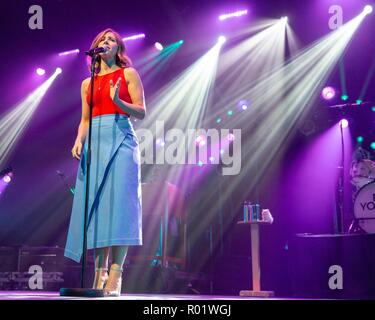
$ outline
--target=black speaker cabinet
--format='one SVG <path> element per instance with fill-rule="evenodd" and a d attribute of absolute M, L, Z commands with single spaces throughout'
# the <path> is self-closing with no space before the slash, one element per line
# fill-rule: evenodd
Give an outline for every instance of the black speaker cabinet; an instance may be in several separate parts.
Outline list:
<path fill-rule="evenodd" d="M 19 249 L 16 247 L 0 247 L 0 272 L 8 272 L 17 271 L 18 269 Z"/>
<path fill-rule="evenodd" d="M 288 250 L 289 260 L 289 277 L 294 297 L 323 298 L 365 299 L 375 297 L 375 234 L 369 234 L 323 235 L 301 234 L 292 238 L 289 242 Z"/>

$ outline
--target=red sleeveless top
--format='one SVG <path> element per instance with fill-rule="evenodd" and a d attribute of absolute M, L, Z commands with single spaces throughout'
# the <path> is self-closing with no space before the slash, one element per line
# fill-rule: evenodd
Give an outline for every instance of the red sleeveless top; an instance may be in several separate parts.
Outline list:
<path fill-rule="evenodd" d="M 115 71 L 101 76 L 97 75 L 95 76 L 94 85 L 94 95 L 92 115 L 93 117 L 106 114 L 121 114 L 126 115 L 129 117 L 131 116 L 118 107 L 112 100 L 110 96 L 110 80 L 112 80 L 114 86 L 120 76 L 121 82 L 119 92 L 119 98 L 129 103 L 132 103 L 132 100 L 128 91 L 126 80 L 124 74 L 124 68 L 121 68 Z M 87 90 L 86 100 L 89 106 L 90 103 L 91 89 L 91 80 Z"/>

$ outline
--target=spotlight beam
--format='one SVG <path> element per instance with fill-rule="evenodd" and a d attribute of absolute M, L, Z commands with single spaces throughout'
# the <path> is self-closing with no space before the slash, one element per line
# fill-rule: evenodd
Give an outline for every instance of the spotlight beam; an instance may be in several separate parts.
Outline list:
<path fill-rule="evenodd" d="M 365 96 L 366 92 L 367 93 L 370 82 L 375 73 L 375 57 L 373 57 L 373 60 L 368 72 L 362 88 L 359 96 L 359 100 L 363 100 Z"/>
<path fill-rule="evenodd" d="M 214 83 L 219 55 L 222 46 L 218 43 L 184 71 L 152 97 L 148 102 L 152 107 L 147 118 L 140 124 L 145 128 L 155 128 L 155 136 L 159 137 L 164 135 L 163 129 L 159 128 L 155 126 L 156 121 L 164 121 L 165 125 L 165 129 L 170 128 L 185 130 L 185 132 L 193 128 L 199 128 L 210 100 L 210 96 Z M 182 178 L 183 172 L 177 168 L 172 168 L 168 173 L 166 179 L 169 181 L 176 181 L 183 190 L 190 181 Z M 190 159 L 194 158 L 195 143 L 195 139 L 192 139 L 185 144 L 188 151 L 187 154 L 183 154 L 182 157 Z M 143 146 L 149 150 L 154 150 L 151 141 L 150 144 Z M 156 163 L 159 163 L 158 153 L 156 150 Z M 207 148 L 206 144 L 198 148 Z M 145 173 L 146 179 L 150 173 Z"/>
<path fill-rule="evenodd" d="M 0 166 L 2 166 L 9 157 L 12 150 L 16 145 L 16 143 L 22 135 L 35 111 L 45 94 L 56 78 L 59 73 L 56 72 L 48 79 L 11 110 L 8 114 L 4 115 L 0 121 L 0 135 L 2 138 L 0 144 Z"/>
<path fill-rule="evenodd" d="M 185 128 L 191 125 L 195 126 L 202 115 L 202 110 L 206 107 L 209 92 L 216 74 L 216 70 L 218 58 L 221 46 L 217 43 L 214 47 L 192 65 L 163 88 L 151 98 L 149 104 L 154 106 L 146 119 L 141 123 L 146 127 L 150 127 L 159 119 L 167 120 L 174 119 L 177 127 Z M 193 110 L 190 106 L 194 106 Z"/>
<path fill-rule="evenodd" d="M 135 40 L 138 39 L 145 38 L 145 34 L 141 33 L 143 34 L 139 34 L 126 37 L 122 38 L 122 40 L 126 42 L 127 41 Z"/>
<path fill-rule="evenodd" d="M 252 101 L 252 112 L 247 112 L 246 116 L 235 120 L 230 119 L 226 124 L 227 127 L 240 128 L 253 128 L 251 138 L 242 147 L 242 159 L 246 159 L 241 172 L 245 176 L 257 167 L 256 174 L 252 184 L 248 186 L 246 193 L 251 192 L 259 179 L 265 171 L 276 159 L 281 156 L 289 140 L 289 135 L 298 119 L 308 110 L 322 85 L 326 80 L 363 20 L 364 15 L 360 15 L 339 28 L 327 35 L 299 54 L 286 64 L 270 74 L 264 77 L 257 83 L 250 82 L 247 86 L 236 82 L 238 89 L 233 91 L 223 103 L 219 103 L 217 108 L 222 110 L 226 105 L 234 103 L 239 95 Z M 225 202 L 240 182 L 240 181 L 223 190 L 222 198 Z M 207 185 L 207 189 L 215 190 L 215 186 Z M 207 205 L 203 201 L 202 206 Z"/>
<path fill-rule="evenodd" d="M 238 11 L 226 14 L 223 14 L 219 16 L 219 20 L 222 21 L 233 18 L 237 18 L 241 16 L 246 15 L 248 12 L 248 10 L 240 10 Z"/>
<path fill-rule="evenodd" d="M 79 49 L 75 49 L 73 50 L 65 51 L 58 54 L 59 56 L 63 56 L 77 54 L 81 51 Z"/>
<path fill-rule="evenodd" d="M 223 54 L 221 60 L 222 62 L 219 69 L 219 79 L 218 83 L 223 83 L 227 91 L 234 93 L 229 95 L 230 99 L 240 87 L 242 89 L 244 83 L 248 83 L 254 86 L 254 82 L 258 81 L 260 77 L 268 75 L 271 71 L 281 67 L 284 63 L 285 41 L 285 25 L 280 19 L 274 20 L 274 24 L 266 29 L 259 32 L 254 36 L 243 41 L 238 45 L 227 51 Z M 226 78 L 220 81 L 221 75 Z M 227 81 L 230 77 L 231 81 Z M 223 98 L 227 101 L 230 100 Z"/>

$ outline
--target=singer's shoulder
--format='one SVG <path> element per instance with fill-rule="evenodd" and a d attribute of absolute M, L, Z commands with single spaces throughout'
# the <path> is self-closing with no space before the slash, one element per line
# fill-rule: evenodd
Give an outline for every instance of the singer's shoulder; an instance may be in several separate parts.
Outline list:
<path fill-rule="evenodd" d="M 82 81 L 81 87 L 87 89 L 88 86 L 90 82 L 90 77 L 86 78 Z"/>
<path fill-rule="evenodd" d="M 124 69 L 124 75 L 127 80 L 136 80 L 140 79 L 140 76 L 137 70 L 133 67 L 127 67 L 125 68 Z"/>
<path fill-rule="evenodd" d="M 83 95 L 87 93 L 88 87 L 90 82 L 90 78 L 87 78 L 83 80 L 81 84 L 81 94 Z"/>

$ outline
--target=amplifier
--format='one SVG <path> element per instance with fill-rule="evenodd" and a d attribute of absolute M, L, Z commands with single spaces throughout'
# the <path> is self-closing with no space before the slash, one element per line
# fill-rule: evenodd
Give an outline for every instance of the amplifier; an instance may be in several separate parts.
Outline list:
<path fill-rule="evenodd" d="M 44 272 L 54 272 L 61 271 L 63 262 L 63 249 L 58 247 L 36 247 L 22 246 L 19 251 L 19 265 L 18 272 L 28 272 L 29 268 L 33 265 L 37 265 L 41 266 Z"/>
<path fill-rule="evenodd" d="M 0 247 L 0 272 L 5 272 L 14 271 L 18 270 L 18 262 L 19 248 L 17 247 Z"/>
<path fill-rule="evenodd" d="M 25 272 L 0 272 L 0 289 L 3 290 L 58 290 L 61 286 L 64 281 L 62 272 L 43 272 L 41 275 L 41 282 L 37 285 L 41 287 L 30 287 L 30 281 L 34 286 L 36 281 L 32 278 L 36 274 Z"/>
<path fill-rule="evenodd" d="M 353 299 L 370 298 L 375 297 L 375 234 L 318 235 L 306 234 L 296 235 L 288 244 L 289 266 L 289 276 L 294 296 L 298 297 L 317 298 L 335 298 Z"/>

